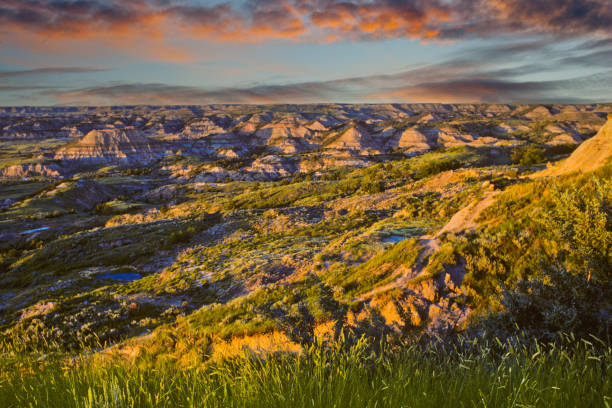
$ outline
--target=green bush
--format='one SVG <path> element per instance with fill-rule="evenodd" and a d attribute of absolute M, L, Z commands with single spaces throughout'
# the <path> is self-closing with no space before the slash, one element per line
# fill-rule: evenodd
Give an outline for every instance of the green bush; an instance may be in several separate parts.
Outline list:
<path fill-rule="evenodd" d="M 589 280 L 593 278 L 606 285 L 610 284 L 612 276 L 612 180 L 590 176 L 586 181 L 585 187 L 564 189 L 556 187 L 551 195 L 551 202 L 544 212 L 540 223 L 542 227 L 546 229 L 551 240 L 559 245 L 551 255 L 557 261 L 562 262 L 569 270 L 576 274 L 580 274 Z"/>
<path fill-rule="evenodd" d="M 506 338 L 516 334 L 517 330 L 530 338 L 546 342 L 557 342 L 562 333 L 574 333 L 577 337 L 588 338 L 593 335 L 606 337 L 612 328 L 612 321 L 605 312 L 611 294 L 600 281 L 588 280 L 586 276 L 572 274 L 560 266 L 543 265 L 544 272 L 540 277 L 521 281 L 512 288 L 502 293 L 503 312 L 492 314 L 475 327 L 484 327 L 490 336 Z"/>
<path fill-rule="evenodd" d="M 381 193 L 385 190 L 384 182 L 376 180 L 373 180 L 368 177 L 364 177 L 362 180 L 361 185 L 361 190 L 366 193 L 369 194 Z"/>
<path fill-rule="evenodd" d="M 196 232 L 196 229 L 191 226 L 185 229 L 176 231 L 170 234 L 168 239 L 170 244 L 174 244 L 185 243 L 189 242 Z"/>
<path fill-rule="evenodd" d="M 454 159 L 448 158 L 442 158 L 440 159 L 436 159 L 428 160 L 419 165 L 416 170 L 415 176 L 419 179 L 428 177 L 445 171 L 458 169 L 458 168 L 462 167 L 462 163 Z"/>
<path fill-rule="evenodd" d="M 609 315 L 609 300 L 612 296 L 612 183 L 604 171 L 595 175 L 577 176 L 568 180 L 533 183 L 520 187 L 500 198 L 497 208 L 489 216 L 502 217 L 510 212 L 514 215 L 495 226 L 457 241 L 458 251 L 465 260 L 467 273 L 464 282 L 471 306 L 488 315 L 480 323 L 493 337 L 510 337 L 518 330 L 526 332 L 531 337 L 551 342 L 561 332 L 572 332 L 581 337 L 587 337 L 592 334 L 606 336 L 612 328 L 612 320 Z"/>
<path fill-rule="evenodd" d="M 545 150 L 534 145 L 527 145 L 513 149 L 511 155 L 511 159 L 514 163 L 519 164 L 523 166 L 528 166 L 537 164 L 542 163 L 546 160 L 546 152 Z"/>

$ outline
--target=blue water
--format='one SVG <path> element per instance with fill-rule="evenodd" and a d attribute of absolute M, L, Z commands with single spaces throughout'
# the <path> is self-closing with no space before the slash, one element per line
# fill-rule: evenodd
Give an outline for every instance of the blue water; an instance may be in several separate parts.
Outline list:
<path fill-rule="evenodd" d="M 123 282 L 130 282 L 138 280 L 142 278 L 142 275 L 138 273 L 108 273 L 97 276 L 98 279 L 105 279 Z"/>
<path fill-rule="evenodd" d="M 48 227 L 42 227 L 34 229 L 24 231 L 20 234 L 29 234 L 41 231 L 47 230 L 50 228 Z"/>
<path fill-rule="evenodd" d="M 397 243 L 402 241 L 406 239 L 406 237 L 405 236 L 395 235 L 390 235 L 382 240 L 383 242 L 388 243 Z"/>

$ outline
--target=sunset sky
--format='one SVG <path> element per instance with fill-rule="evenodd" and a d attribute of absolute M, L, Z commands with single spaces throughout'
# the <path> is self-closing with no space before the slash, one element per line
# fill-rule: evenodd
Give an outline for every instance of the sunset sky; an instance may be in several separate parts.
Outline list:
<path fill-rule="evenodd" d="M 612 102 L 612 0 L 235 0 L 0 0 L 0 105 L 58 105 L 258 103 L 369 102 Z"/>

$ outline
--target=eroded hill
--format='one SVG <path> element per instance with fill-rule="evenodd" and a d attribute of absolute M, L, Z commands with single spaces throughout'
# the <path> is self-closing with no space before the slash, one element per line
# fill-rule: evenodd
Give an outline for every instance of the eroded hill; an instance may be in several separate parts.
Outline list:
<path fill-rule="evenodd" d="M 292 349 L 309 335 L 332 336 L 340 330 L 438 334 L 465 329 L 475 315 L 498 306 L 501 289 L 537 272 L 543 247 L 551 240 L 551 226 L 540 220 L 543 208 L 549 208 L 559 191 L 591 194 L 595 185 L 609 195 L 610 122 L 604 125 L 611 106 L 443 105 L 323 105 L 319 106 L 246 106 L 5 109 L 0 117 L 3 124 L 0 205 L 0 329 L 4 338 L 15 338 L 24 344 L 56 344 L 68 349 L 96 343 L 121 344 L 122 353 L 133 349 L 179 354 L 213 338 L 220 353 L 254 344 L 269 349 Z M 188 345 L 175 338 L 191 339 Z"/>

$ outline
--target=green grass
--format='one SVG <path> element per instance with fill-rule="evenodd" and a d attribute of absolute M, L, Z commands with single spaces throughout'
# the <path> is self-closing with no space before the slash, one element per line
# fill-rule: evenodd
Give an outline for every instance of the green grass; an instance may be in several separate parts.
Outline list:
<path fill-rule="evenodd" d="M 458 169 L 466 166 L 481 167 L 494 164 L 498 162 L 505 162 L 504 155 L 497 156 L 491 154 L 491 149 L 485 148 L 479 148 L 456 147 L 427 153 L 420 156 L 370 165 L 364 168 L 351 169 L 347 168 L 331 171 L 320 180 L 313 181 L 296 181 L 301 180 L 298 176 L 295 183 L 290 181 L 270 183 L 263 188 L 235 193 L 224 205 L 226 210 L 243 209 L 262 209 L 304 205 L 315 205 L 338 198 L 353 196 L 359 194 L 371 194 L 384 191 L 389 188 L 409 182 L 425 179 L 445 171 Z"/>
<path fill-rule="evenodd" d="M 32 267 L 47 272 L 60 272 L 66 270 L 65 265 L 69 264 L 72 269 L 81 267 L 105 265 L 120 265 L 125 264 L 124 259 L 139 255 L 147 255 L 157 250 L 164 245 L 169 246 L 177 243 L 171 240 L 173 234 L 193 228 L 194 233 L 214 225 L 218 217 L 206 214 L 194 219 L 157 222 L 146 224 L 119 226 L 83 232 L 69 236 L 61 237 L 40 251 L 31 254 L 16 265 L 25 269 Z M 124 243 L 122 247 L 114 251 L 95 251 L 105 245 L 122 238 L 126 232 L 132 233 L 135 238 L 131 239 L 129 244 Z M 82 252 L 85 248 L 90 251 L 89 256 L 74 260 L 74 253 Z M 158 246 L 154 248 L 147 244 L 151 242 L 156 242 Z M 129 251 L 133 252 L 135 256 L 125 255 Z M 52 255 L 57 258 L 49 259 Z M 73 256 L 69 263 L 69 256 Z"/>
<path fill-rule="evenodd" d="M 9 182 L 0 184 L 0 200 L 11 199 L 17 201 L 34 194 L 41 190 L 47 183 L 43 182 L 27 182 L 11 183 Z"/>
<path fill-rule="evenodd" d="M 412 238 L 400 242 L 381 252 L 362 264 L 357 266 L 343 269 L 331 277 L 330 281 L 334 284 L 340 285 L 344 288 L 346 296 L 354 296 L 368 291 L 379 285 L 385 284 L 393 278 L 393 274 L 399 266 L 411 267 L 415 262 L 419 254 L 418 239 Z"/>
<path fill-rule="evenodd" d="M 247 354 L 232 359 L 179 371 L 171 362 L 151 368 L 142 361 L 131 366 L 116 360 L 96 364 L 84 359 L 65 365 L 60 360 L 46 364 L 42 362 L 4 360 L 0 388 L 0 407 L 98 407 L 370 407 L 608 407 L 612 402 L 612 384 L 609 377 L 612 367 L 611 350 L 594 341 L 594 345 L 585 341 L 572 345 L 540 347 L 534 344 L 519 346 L 480 345 L 471 347 L 436 349 L 410 346 L 373 355 L 363 340 L 351 348 L 346 347 L 314 345 L 299 356 L 292 354 L 277 354 L 262 356 Z"/>

